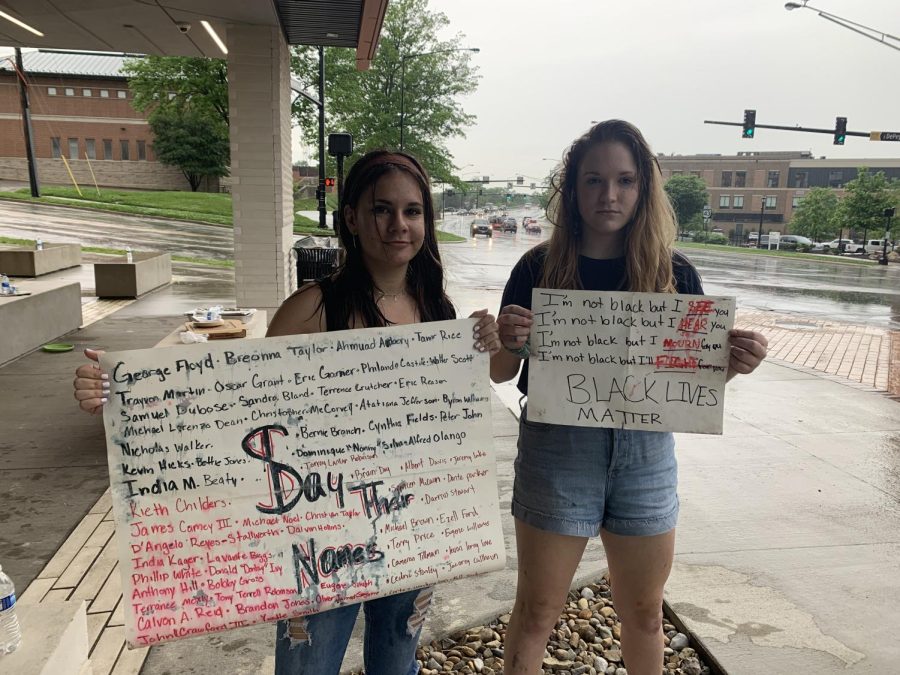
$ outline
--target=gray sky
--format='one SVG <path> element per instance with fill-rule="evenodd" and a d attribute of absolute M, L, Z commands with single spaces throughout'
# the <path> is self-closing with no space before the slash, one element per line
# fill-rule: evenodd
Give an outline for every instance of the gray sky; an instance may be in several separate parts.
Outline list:
<path fill-rule="evenodd" d="M 472 0 L 430 0 L 431 8 L 446 13 L 451 23 L 446 38 L 459 31 L 467 36 L 460 46 L 479 47 L 481 53 L 472 55 L 482 77 L 477 92 L 463 99 L 466 109 L 478 117 L 465 136 L 448 142 L 456 163 L 465 178 L 475 174 L 503 178 L 516 174 L 543 177 L 554 164 L 541 158 L 559 158 L 565 147 L 594 121 L 617 117 L 636 123 L 656 152 L 690 154 L 774 150 L 811 150 L 815 155 L 841 158 L 900 157 L 900 143 L 848 137 L 845 147 L 832 145 L 832 136 L 759 129 L 755 140 L 742 140 L 740 128 L 702 124 L 704 119 L 742 121 L 744 108 L 756 108 L 757 122 L 833 129 L 835 116 L 847 116 L 849 131 L 877 130 L 900 131 L 900 53 L 826 20 L 809 9 L 785 10 L 782 0 Z M 811 0 L 817 8 L 900 37 L 899 0 Z"/>

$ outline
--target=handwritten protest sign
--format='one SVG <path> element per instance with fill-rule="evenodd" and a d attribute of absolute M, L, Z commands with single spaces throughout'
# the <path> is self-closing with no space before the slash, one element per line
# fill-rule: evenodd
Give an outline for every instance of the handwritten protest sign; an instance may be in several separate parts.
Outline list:
<path fill-rule="evenodd" d="M 110 374 L 111 392 L 104 411 L 115 520 L 120 552 L 127 642 L 135 647 L 320 611 L 331 607 L 426 586 L 439 581 L 501 568 L 505 563 L 492 444 L 487 356 L 472 348 L 472 319 L 396 327 L 106 354 L 101 365 Z"/>
<path fill-rule="evenodd" d="M 734 298 L 687 295 L 533 289 L 533 308 L 535 318 L 530 338 L 528 418 L 533 421 L 581 426 L 705 433 L 722 433 L 725 380 L 729 355 L 727 336 L 734 323 Z"/>

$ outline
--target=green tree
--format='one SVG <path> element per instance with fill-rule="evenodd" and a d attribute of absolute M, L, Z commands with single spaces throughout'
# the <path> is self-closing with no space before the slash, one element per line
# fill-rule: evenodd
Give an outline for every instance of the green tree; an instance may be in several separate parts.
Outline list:
<path fill-rule="evenodd" d="M 698 219 L 703 207 L 708 203 L 708 195 L 704 181 L 699 177 L 691 175 L 674 175 L 667 181 L 664 188 L 669 197 L 676 215 L 680 231 L 693 231 L 702 227 L 702 221 Z"/>
<path fill-rule="evenodd" d="M 803 197 L 798 207 L 793 211 L 793 215 L 788 225 L 791 233 L 807 237 L 816 242 L 825 241 L 837 234 L 838 228 L 836 217 L 839 201 L 836 192 L 830 188 L 814 187 Z"/>
<path fill-rule="evenodd" d="M 846 184 L 846 194 L 840 202 L 837 212 L 837 223 L 845 228 L 852 229 L 857 236 L 862 236 L 866 232 L 883 232 L 885 224 L 884 210 L 893 205 L 894 199 L 891 193 L 890 185 L 883 172 L 871 173 L 867 167 L 858 167 L 857 177 Z"/>
<path fill-rule="evenodd" d="M 150 124 L 154 134 L 154 151 L 161 162 L 178 168 L 183 172 L 193 191 L 197 191 L 204 176 L 220 177 L 228 174 L 229 150 L 228 130 L 224 123 L 220 120 L 187 108 L 181 111 L 170 109 L 157 110 L 151 115 Z"/>
<path fill-rule="evenodd" d="M 129 77 L 129 85 L 134 94 L 133 107 L 146 114 L 154 136 L 153 149 L 160 161 L 180 169 L 188 180 L 192 190 L 196 191 L 205 176 L 221 177 L 228 174 L 230 159 L 228 124 L 228 87 L 225 61 L 202 58 L 148 56 L 126 61 L 123 69 Z"/>
<path fill-rule="evenodd" d="M 458 34 L 446 40 L 439 40 L 434 36 L 444 32 L 450 21 L 443 13 L 429 11 L 427 0 L 393 0 L 388 6 L 376 55 L 368 71 L 357 71 L 354 50 L 328 47 L 325 51 L 325 103 L 327 131 L 345 131 L 353 134 L 356 157 L 376 147 L 399 148 L 401 97 L 401 56 L 407 56 L 404 83 L 404 149 L 420 159 L 433 177 L 458 186 L 450 153 L 445 144 L 448 138 L 461 135 L 466 127 L 474 123 L 475 117 L 465 112 L 459 97 L 474 90 L 479 80 L 469 52 L 452 51 L 465 43 L 463 34 Z M 316 47 L 295 47 L 292 68 L 302 82 L 309 84 L 311 92 L 318 77 L 318 59 Z M 316 139 L 318 132 L 318 108 L 303 97 L 298 97 L 293 110 L 306 139 Z"/>
<path fill-rule="evenodd" d="M 228 125 L 228 89 L 226 64 L 223 60 L 187 57 L 166 57 L 149 55 L 145 57 L 126 60 L 122 71 L 129 77 L 129 86 L 134 94 L 133 105 L 140 112 L 151 113 L 155 110 L 189 110 L 217 117 Z"/>

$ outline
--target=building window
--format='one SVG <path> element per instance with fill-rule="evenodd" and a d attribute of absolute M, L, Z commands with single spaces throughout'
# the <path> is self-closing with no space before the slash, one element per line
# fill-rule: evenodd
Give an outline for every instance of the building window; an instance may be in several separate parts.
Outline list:
<path fill-rule="evenodd" d="M 117 96 L 119 99 L 123 99 L 127 98 L 127 91 L 123 90 L 117 90 Z"/>
<path fill-rule="evenodd" d="M 719 207 L 725 209 L 729 208 L 730 204 L 730 195 L 720 195 Z"/>
<path fill-rule="evenodd" d="M 60 137 L 51 137 L 51 154 L 53 158 L 61 158 L 61 152 Z"/>
<path fill-rule="evenodd" d="M 91 97 L 92 95 L 92 90 L 90 89 L 83 89 L 81 94 L 85 97 Z"/>
<path fill-rule="evenodd" d="M 797 172 L 794 177 L 794 188 L 808 188 L 808 172 Z"/>
<path fill-rule="evenodd" d="M 130 160 L 130 144 L 128 140 L 120 140 L 120 147 L 121 155 L 120 160 Z"/>
<path fill-rule="evenodd" d="M 799 207 L 802 201 L 803 197 L 801 196 L 796 196 L 792 198 L 792 208 L 796 209 L 797 208 Z"/>
<path fill-rule="evenodd" d="M 113 160 L 113 145 L 111 139 L 103 139 L 103 150 L 104 154 L 103 159 L 108 160 Z"/>
<path fill-rule="evenodd" d="M 843 187 L 843 171 L 839 170 L 833 170 L 829 172 L 829 187 L 836 188 Z"/>
<path fill-rule="evenodd" d="M 57 94 L 57 88 L 55 87 L 48 87 L 48 95 L 52 96 L 56 96 Z"/>
<path fill-rule="evenodd" d="M 780 171 L 768 171 L 767 178 L 767 188 L 777 188 L 779 183 L 780 175 Z"/>
<path fill-rule="evenodd" d="M 68 96 L 74 96 L 75 94 L 74 88 L 65 88 L 65 95 Z"/>
<path fill-rule="evenodd" d="M 68 138 L 68 149 L 69 159 L 78 159 L 79 155 L 79 144 L 77 138 Z"/>
<path fill-rule="evenodd" d="M 109 98 L 109 90 L 105 89 L 101 89 L 99 92 L 100 97 L 103 98 Z"/>
<path fill-rule="evenodd" d="M 744 195 L 735 195 L 733 198 L 733 208 L 740 209 L 744 207 Z"/>
<path fill-rule="evenodd" d="M 777 204 L 777 196 L 766 196 L 765 201 L 765 208 L 772 209 L 776 208 Z"/>
<path fill-rule="evenodd" d="M 87 138 L 85 141 L 85 153 L 87 158 L 92 160 L 96 160 L 96 150 L 95 139 Z"/>
<path fill-rule="evenodd" d="M 740 187 L 738 188 L 746 187 L 746 171 L 735 171 L 734 178 L 734 187 Z"/>
<path fill-rule="evenodd" d="M 731 187 L 732 181 L 732 171 L 722 171 L 721 180 L 721 187 Z"/>
<path fill-rule="evenodd" d="M 137 148 L 137 159 L 142 161 L 147 159 L 146 152 L 146 142 L 143 140 L 136 140 Z"/>

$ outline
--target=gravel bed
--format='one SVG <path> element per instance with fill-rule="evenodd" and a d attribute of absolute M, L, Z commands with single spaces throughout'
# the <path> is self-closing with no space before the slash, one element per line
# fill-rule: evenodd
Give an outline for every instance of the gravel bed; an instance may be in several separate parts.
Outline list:
<path fill-rule="evenodd" d="M 599 582 L 569 593 L 567 604 L 550 638 L 543 660 L 543 674 L 548 675 L 627 675 L 620 649 L 620 625 L 614 608 L 607 579 L 603 578 Z M 503 671 L 503 648 L 510 615 L 506 613 L 486 625 L 468 629 L 419 647 L 416 655 L 423 675 L 435 675 L 452 672 L 462 675 L 501 675 Z M 688 637 L 678 632 L 674 626 L 664 622 L 665 643 L 663 675 L 709 675 L 710 669 L 688 644 Z"/>

